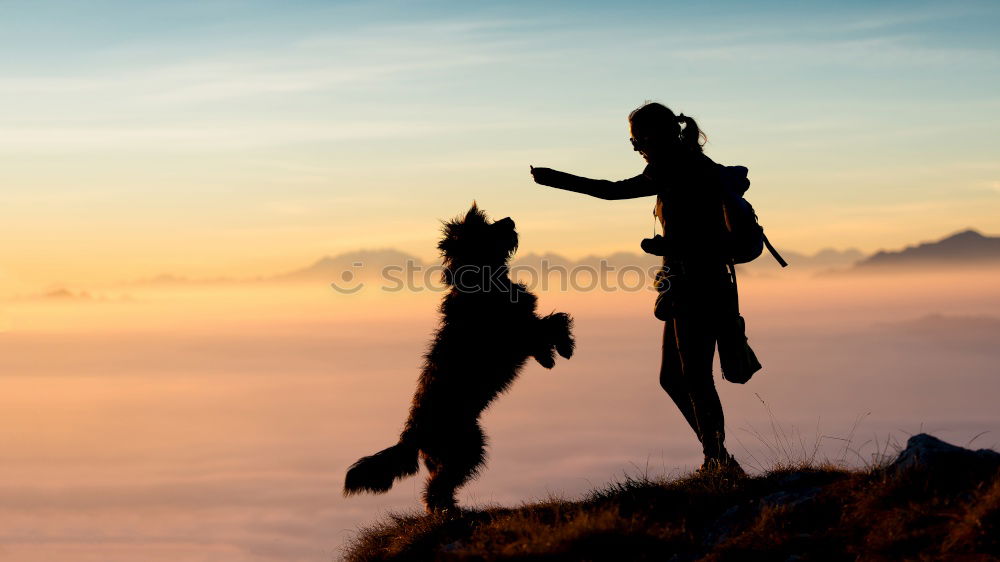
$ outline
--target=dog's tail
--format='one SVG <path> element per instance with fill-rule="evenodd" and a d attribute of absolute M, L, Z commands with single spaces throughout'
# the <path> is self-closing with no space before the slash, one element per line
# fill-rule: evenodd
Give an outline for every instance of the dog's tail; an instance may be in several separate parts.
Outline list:
<path fill-rule="evenodd" d="M 346 475 L 343 493 L 347 496 L 363 492 L 378 493 L 385 493 L 391 488 L 395 480 L 415 474 L 418 470 L 418 447 L 402 439 L 399 443 L 369 456 L 361 458 L 350 467 Z"/>

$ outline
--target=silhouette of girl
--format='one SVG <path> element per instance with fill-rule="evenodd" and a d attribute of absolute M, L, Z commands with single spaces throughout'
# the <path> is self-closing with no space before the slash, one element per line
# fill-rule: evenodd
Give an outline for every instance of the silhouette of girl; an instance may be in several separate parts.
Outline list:
<path fill-rule="evenodd" d="M 532 167 L 533 180 L 540 184 L 609 200 L 656 196 L 655 214 L 664 231 L 661 248 L 651 252 L 663 256 L 664 272 L 670 284 L 664 286 L 656 308 L 656 316 L 665 321 L 660 383 L 676 405 L 702 444 L 705 460 L 701 471 L 724 470 L 742 474 L 742 470 L 725 446 L 724 415 L 712 375 L 713 359 L 721 319 L 735 312 L 735 287 L 722 251 L 723 218 L 718 165 L 704 154 L 702 147 L 706 138 L 693 118 L 675 114 L 661 103 L 648 103 L 631 112 L 629 119 L 632 147 L 648 162 L 642 174 L 622 181 L 594 180 L 546 168 Z"/>

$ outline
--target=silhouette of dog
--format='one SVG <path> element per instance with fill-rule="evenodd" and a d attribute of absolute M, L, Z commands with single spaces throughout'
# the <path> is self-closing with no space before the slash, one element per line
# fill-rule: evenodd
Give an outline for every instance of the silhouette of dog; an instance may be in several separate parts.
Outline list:
<path fill-rule="evenodd" d="M 491 223 L 475 203 L 464 217 L 445 224 L 438 248 L 443 254 L 443 280 L 450 287 L 440 306 L 441 324 L 424 358 L 423 366 L 408 417 L 397 444 L 355 462 L 345 475 L 344 496 L 363 492 L 385 493 L 395 481 L 418 471 L 418 452 L 429 472 L 423 497 L 427 513 L 456 507 L 455 491 L 478 474 L 485 461 L 485 437 L 478 420 L 481 414 L 501 392 L 506 391 L 530 356 L 548 369 L 554 366 L 554 352 L 569 359 L 574 349 L 570 315 L 556 312 L 540 318 L 536 313 L 536 296 L 509 278 L 508 263 L 519 242 L 514 223 L 509 217 Z"/>

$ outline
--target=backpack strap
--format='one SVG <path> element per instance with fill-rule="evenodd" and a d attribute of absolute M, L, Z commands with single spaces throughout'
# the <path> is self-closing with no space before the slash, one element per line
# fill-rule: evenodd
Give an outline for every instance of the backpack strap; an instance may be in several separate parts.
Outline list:
<path fill-rule="evenodd" d="M 761 234 L 763 238 L 763 242 L 768 250 L 771 254 L 782 267 L 786 267 L 788 264 L 777 251 L 769 241 L 766 235 L 762 230 Z"/>
<path fill-rule="evenodd" d="M 732 260 L 728 260 L 725 264 L 728 270 L 733 286 L 733 306 L 734 306 L 736 315 L 740 315 L 739 304 L 738 287 L 736 273 L 736 268 L 735 264 Z"/>

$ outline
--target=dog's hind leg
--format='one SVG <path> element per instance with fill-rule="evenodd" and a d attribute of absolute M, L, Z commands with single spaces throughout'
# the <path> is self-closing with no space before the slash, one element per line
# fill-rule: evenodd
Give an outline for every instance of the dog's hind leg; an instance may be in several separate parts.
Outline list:
<path fill-rule="evenodd" d="M 456 490 L 477 475 L 485 460 L 485 438 L 479 426 L 476 422 L 473 427 L 461 432 L 441 436 L 439 448 L 432 449 L 430 453 L 425 453 L 425 464 L 430 472 L 424 494 L 425 509 L 429 513 L 456 508 Z"/>

